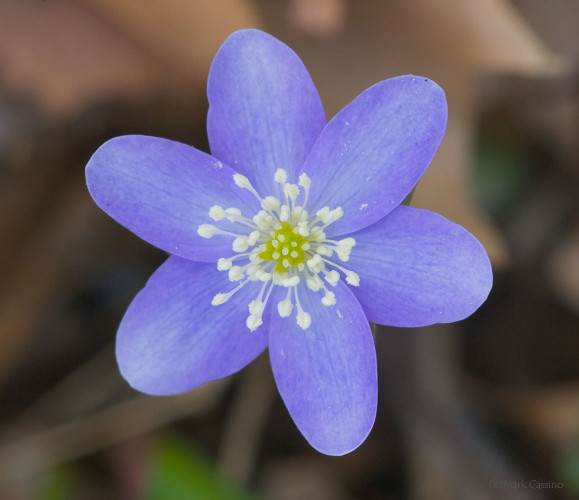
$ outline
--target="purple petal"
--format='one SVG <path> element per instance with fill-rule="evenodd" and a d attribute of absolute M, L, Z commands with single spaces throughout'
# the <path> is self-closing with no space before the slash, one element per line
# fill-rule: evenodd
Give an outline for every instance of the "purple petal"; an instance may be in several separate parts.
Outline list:
<path fill-rule="evenodd" d="M 122 136 L 108 141 L 95 152 L 86 167 L 86 179 L 89 190 L 97 205 L 118 222 L 146 241 L 172 254 L 198 261 L 214 262 L 220 257 L 233 256 L 231 236 L 217 235 L 210 239 L 201 238 L 196 231 L 200 224 L 215 222 L 208 217 L 210 207 L 217 204 L 227 208 L 235 206 L 248 216 L 256 213 L 257 201 L 248 191 L 235 186 L 233 179 L 234 171 L 214 158 L 190 146 L 161 138 L 142 136 Z M 235 225 L 223 220 L 220 224 L 223 229 L 235 231 Z"/>
<path fill-rule="evenodd" d="M 360 275 L 360 286 L 352 289 L 364 309 L 369 320 L 380 324 L 405 327 L 423 326 L 436 323 L 446 323 L 461 320 L 473 313 L 486 299 L 492 286 L 492 269 L 485 249 L 476 238 L 463 228 L 438 214 L 425 210 L 401 205 L 382 220 L 371 226 L 351 235 L 357 242 L 352 251 L 349 260 L 345 265 Z"/>
<path fill-rule="evenodd" d="M 116 348 L 117 359 L 122 375 L 136 390 L 155 395 L 168 395 L 186 392 L 210 381 L 225 377 L 240 370 L 258 356 L 267 346 L 267 317 L 264 313 L 264 325 L 252 332 L 245 326 L 249 302 L 256 297 L 260 286 L 252 281 L 230 298 L 228 302 L 218 306 L 212 306 L 211 301 L 215 294 L 233 289 L 235 284 L 228 282 L 227 273 L 218 272 L 214 264 L 192 262 L 171 256 L 152 276 L 144 288 L 135 298 L 128 309 L 119 327 Z"/>
<path fill-rule="evenodd" d="M 309 206 L 317 209 L 325 205 L 334 208 L 341 205 L 345 216 L 328 228 L 328 235 L 338 235 L 364 228 L 382 218 L 399 204 L 412 189 L 431 161 L 444 135 L 447 119 L 447 107 L 444 92 L 437 84 L 425 78 L 410 75 L 385 80 L 367 89 L 336 115 L 322 132 L 304 166 L 304 171 L 312 180 Z"/>
<path fill-rule="evenodd" d="M 328 307 L 321 304 L 322 294 L 311 291 L 304 286 L 300 290 L 300 300 L 304 310 L 311 314 L 312 325 L 305 332 L 296 324 L 295 317 L 281 319 L 273 306 L 272 311 L 269 349 L 272 367 L 278 389 L 294 421 L 308 442 L 320 452 L 330 455 L 342 455 L 355 449 L 364 441 L 371 429 L 375 420 L 377 399 L 377 374 L 375 348 L 369 325 L 358 302 L 345 285 L 340 283 L 332 290 L 336 293 L 337 305 Z"/>
<path fill-rule="evenodd" d="M 297 176 L 305 158 L 326 122 L 324 111 L 319 95 L 305 67 L 294 51 L 275 38 L 259 30 L 249 29 L 235 32 L 224 43 L 215 56 L 208 78 L 208 97 L 210 105 L 208 116 L 208 133 L 212 154 L 248 177 L 262 196 L 278 194 L 279 185 L 274 183 L 273 174 L 280 167 L 288 172 L 290 181 L 297 182 Z"/>

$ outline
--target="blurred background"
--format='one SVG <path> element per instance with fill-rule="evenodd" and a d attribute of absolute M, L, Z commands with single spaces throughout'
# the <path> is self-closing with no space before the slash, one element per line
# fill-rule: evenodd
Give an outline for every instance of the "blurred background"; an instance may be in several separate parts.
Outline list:
<path fill-rule="evenodd" d="M 360 0 L 0 0 L 0 498 L 9 500 L 176 499 L 579 499 L 579 160 L 579 3 L 575 0 Z M 339 458 L 320 455 L 301 437 L 277 394 L 266 355 L 236 375 L 178 397 L 154 398 L 132 391 L 118 373 L 114 356 L 115 329 L 131 299 L 166 256 L 108 219 L 90 199 L 84 181 L 84 165 L 100 143 L 119 134 L 148 134 L 174 139 L 208 150 L 205 133 L 207 72 L 217 48 L 232 31 L 246 27 L 261 27 L 291 46 L 307 64 L 330 117 L 369 85 L 391 76 L 412 73 L 435 79 L 446 91 L 449 104 L 449 130 L 435 159 L 418 186 L 412 204 L 434 210 L 465 226 L 483 242 L 493 262 L 495 283 L 489 299 L 471 318 L 457 324 L 416 329 L 376 328 L 380 390 L 377 422 L 366 442 L 355 452 Z"/>

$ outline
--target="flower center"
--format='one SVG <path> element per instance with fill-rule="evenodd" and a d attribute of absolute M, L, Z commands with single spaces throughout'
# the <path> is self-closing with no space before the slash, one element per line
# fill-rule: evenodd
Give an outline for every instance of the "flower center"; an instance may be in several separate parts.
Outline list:
<path fill-rule="evenodd" d="M 321 301 L 324 306 L 332 306 L 336 304 L 335 294 L 327 286 L 335 287 L 341 277 L 340 272 L 344 274 L 347 283 L 353 286 L 359 286 L 359 275 L 336 263 L 334 255 L 343 262 L 347 262 L 351 251 L 356 242 L 351 236 L 338 241 L 327 238 L 324 229 L 344 215 L 340 206 L 334 209 L 324 206 L 313 215 L 308 214 L 306 207 L 311 181 L 307 175 L 301 173 L 298 185 L 287 182 L 287 172 L 278 168 L 273 179 L 281 185 L 285 203 L 275 196 L 261 197 L 245 176 L 238 174 L 233 175 L 236 185 L 253 193 L 260 203 L 262 209 L 251 218 L 243 216 L 240 210 L 234 207 L 225 209 L 217 205 L 210 207 L 209 216 L 216 222 L 226 220 L 238 227 L 240 232 L 232 232 L 210 224 L 199 225 L 198 234 L 208 239 L 217 234 L 233 237 L 232 249 L 238 254 L 229 258 L 220 258 L 217 263 L 218 271 L 228 271 L 229 281 L 240 283 L 228 292 L 216 294 L 211 303 L 216 306 L 224 303 L 250 281 L 259 281 L 263 283 L 257 297 L 248 304 L 249 314 L 246 323 L 248 328 L 253 331 L 261 325 L 263 312 L 274 287 L 278 286 L 287 289 L 285 299 L 277 304 L 278 313 L 283 317 L 290 317 L 295 303 L 297 311 L 296 320 L 301 329 L 307 329 L 311 323 L 311 315 L 303 309 L 299 299 L 298 286 L 302 283 L 312 291 L 324 293 Z M 301 193 L 300 185 L 304 193 L 302 205 L 298 205 L 296 201 Z"/>
<path fill-rule="evenodd" d="M 275 230 L 272 238 L 266 242 L 264 251 L 259 254 L 260 258 L 267 261 L 274 261 L 277 263 L 273 271 L 280 274 L 286 271 L 292 266 L 297 266 L 305 263 L 306 256 L 306 252 L 311 247 L 306 238 L 293 229 L 295 228 L 289 223 L 284 221 L 279 229 Z"/>

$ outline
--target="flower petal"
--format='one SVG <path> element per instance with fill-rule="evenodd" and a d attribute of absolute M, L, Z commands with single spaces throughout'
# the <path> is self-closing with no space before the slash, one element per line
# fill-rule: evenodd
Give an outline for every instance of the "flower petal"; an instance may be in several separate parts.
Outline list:
<path fill-rule="evenodd" d="M 328 307 L 321 304 L 321 295 L 302 286 L 300 290 L 300 300 L 304 310 L 311 314 L 312 325 L 305 332 L 296 323 L 294 318 L 280 318 L 273 306 L 272 311 L 269 349 L 272 367 L 278 389 L 294 421 L 308 442 L 320 452 L 330 455 L 342 455 L 355 449 L 364 441 L 371 429 L 375 420 L 377 400 L 377 374 L 375 348 L 369 325 L 358 302 L 345 285 L 340 283 L 332 290 L 336 293 L 337 305 Z"/>
<path fill-rule="evenodd" d="M 217 204 L 228 208 L 234 206 L 242 210 L 243 214 L 254 214 L 258 206 L 257 201 L 249 192 L 236 186 L 233 180 L 233 170 L 211 156 L 184 144 L 160 138 L 134 135 L 118 137 L 108 141 L 95 152 L 86 167 L 86 180 L 91 195 L 99 207 L 114 219 L 146 241 L 172 254 L 199 261 L 215 262 L 219 257 L 233 256 L 231 236 L 217 235 L 210 239 L 203 238 L 196 233 L 199 225 L 213 222 L 208 215 L 210 207 Z M 221 228 L 235 231 L 235 225 L 223 220 Z"/>
<path fill-rule="evenodd" d="M 149 394 L 158 395 L 177 394 L 191 390 L 207 382 L 227 376 L 241 369 L 259 355 L 267 346 L 267 317 L 264 313 L 264 325 L 252 332 L 244 325 L 248 314 L 248 304 L 259 293 L 259 285 L 251 281 L 222 305 L 212 307 L 211 302 L 213 295 L 233 289 L 233 284 L 228 282 L 227 273 L 219 273 L 213 264 L 194 262 L 171 256 L 152 276 L 144 288 L 135 298 L 129 307 L 120 325 L 117 336 L 116 350 L 117 360 L 123 377 L 136 389 Z"/>
<path fill-rule="evenodd" d="M 297 176 L 305 158 L 326 122 L 324 110 L 318 93 L 305 66 L 293 50 L 272 36 L 255 29 L 236 31 L 225 41 L 215 56 L 208 78 L 208 97 L 210 106 L 208 116 L 208 133 L 212 154 L 248 177 L 262 196 L 279 193 L 279 185 L 274 183 L 273 178 L 276 169 L 281 168 L 287 171 L 292 182 L 297 182 Z"/>
<path fill-rule="evenodd" d="M 312 180 L 309 206 L 318 209 L 327 204 L 331 208 L 341 206 L 345 214 L 343 218 L 328 227 L 328 236 L 338 235 L 364 228 L 382 218 L 399 204 L 412 189 L 431 161 L 444 135 L 447 119 L 447 107 L 444 92 L 437 84 L 425 78 L 410 75 L 385 80 L 367 89 L 336 115 L 324 129 L 305 162 L 304 171 Z"/>
<path fill-rule="evenodd" d="M 492 269 L 485 249 L 475 237 L 463 228 L 440 215 L 430 211 L 401 205 L 377 223 L 351 235 L 357 240 L 346 266 L 360 275 L 360 286 L 352 289 L 362 306 L 369 320 L 380 324 L 404 327 L 414 327 L 461 320 L 473 313 L 486 299 L 492 286 Z"/>

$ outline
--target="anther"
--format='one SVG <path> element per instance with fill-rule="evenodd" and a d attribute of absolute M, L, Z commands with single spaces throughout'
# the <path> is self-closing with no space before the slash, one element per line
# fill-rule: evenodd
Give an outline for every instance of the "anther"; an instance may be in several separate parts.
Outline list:
<path fill-rule="evenodd" d="M 244 272 L 242 267 L 238 266 L 234 266 L 229 269 L 228 277 L 229 275 L 229 280 L 232 282 L 240 281 L 244 276 Z"/>
<path fill-rule="evenodd" d="M 326 293 L 322 300 L 323 305 L 327 306 L 331 306 L 336 304 L 336 300 L 335 295 L 334 293 L 330 291 L 326 291 Z"/>
<path fill-rule="evenodd" d="M 248 242 L 249 246 L 254 246 L 257 242 L 261 236 L 261 234 L 259 231 L 255 230 L 250 233 L 248 237 Z"/>
<path fill-rule="evenodd" d="M 287 173 L 284 169 L 278 168 L 275 173 L 274 176 L 274 181 L 278 183 L 285 183 L 287 180 Z"/>
<path fill-rule="evenodd" d="M 305 188 L 303 189 L 309 189 L 311 185 L 311 179 L 304 173 L 302 173 L 299 177 L 299 185 L 303 187 Z"/>
<path fill-rule="evenodd" d="M 248 237 L 246 236 L 239 236 L 233 241 L 232 248 L 235 252 L 244 252 L 249 246 Z"/>
<path fill-rule="evenodd" d="M 262 325 L 263 323 L 261 316 L 255 315 L 249 315 L 246 321 L 246 325 L 249 329 L 251 331 L 255 331 L 258 327 Z"/>
<path fill-rule="evenodd" d="M 281 203 L 280 202 L 276 197 L 272 196 L 268 196 L 262 200 L 261 205 L 263 209 L 270 211 L 275 211 L 279 209 Z"/>
<path fill-rule="evenodd" d="M 280 214 L 279 217 L 281 222 L 287 222 L 289 219 L 290 214 L 290 210 L 288 205 L 282 205 L 280 210 Z"/>
<path fill-rule="evenodd" d="M 198 228 L 197 233 L 198 231 L 199 236 L 203 237 L 204 238 L 210 238 L 216 234 L 219 231 L 218 228 L 213 225 L 209 224 L 201 224 Z"/>
<path fill-rule="evenodd" d="M 348 271 L 347 273 L 346 271 L 346 282 L 353 286 L 359 286 L 360 280 L 359 275 L 356 273 L 352 271 Z"/>
<path fill-rule="evenodd" d="M 220 305 L 226 302 L 229 298 L 229 294 L 219 293 L 217 293 L 213 298 L 211 304 L 214 306 Z"/>
<path fill-rule="evenodd" d="M 330 248 L 324 245 L 318 245 L 315 250 L 318 254 L 329 257 L 332 256 L 333 252 Z"/>
<path fill-rule="evenodd" d="M 306 330 L 311 324 L 311 317 L 309 313 L 302 311 L 303 312 L 297 314 L 297 324 L 304 330 Z"/>
<path fill-rule="evenodd" d="M 340 278 L 339 274 L 336 270 L 332 270 L 332 271 L 327 272 L 324 277 L 329 284 L 333 286 L 336 286 Z"/>
<path fill-rule="evenodd" d="M 279 302 L 277 306 L 280 317 L 288 317 L 290 316 L 293 309 L 293 305 L 290 299 L 286 298 L 285 300 Z M 288 290 L 288 296 L 290 291 L 291 290 Z"/>
<path fill-rule="evenodd" d="M 309 289 L 315 292 L 320 290 L 322 287 L 322 283 L 320 279 L 317 275 L 315 275 L 307 278 L 306 283 Z"/>
<path fill-rule="evenodd" d="M 247 189 L 252 188 L 252 186 L 248 178 L 245 176 L 241 174 L 234 174 L 233 176 L 235 184 L 239 187 Z"/>
<path fill-rule="evenodd" d="M 225 215 L 227 219 L 231 222 L 235 222 L 241 218 L 241 210 L 237 208 L 233 207 L 229 208 L 225 210 Z"/>
<path fill-rule="evenodd" d="M 232 265 L 232 263 L 230 259 L 223 258 L 219 258 L 217 264 L 217 269 L 221 271 L 227 270 L 231 269 Z"/>
<path fill-rule="evenodd" d="M 223 219 L 226 217 L 226 213 L 222 206 L 215 205 L 211 207 L 209 211 L 209 215 L 213 220 L 218 221 Z"/>
<path fill-rule="evenodd" d="M 287 196 L 292 202 L 293 203 L 297 197 L 299 195 L 300 191 L 299 187 L 295 184 L 285 183 L 283 187 L 283 191 L 285 196 Z"/>

